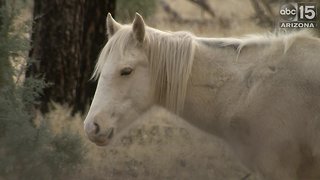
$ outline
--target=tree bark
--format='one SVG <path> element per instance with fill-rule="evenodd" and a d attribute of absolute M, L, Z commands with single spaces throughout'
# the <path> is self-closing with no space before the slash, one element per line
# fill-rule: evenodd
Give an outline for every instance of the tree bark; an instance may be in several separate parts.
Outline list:
<path fill-rule="evenodd" d="M 73 107 L 73 113 L 79 111 L 84 112 L 88 104 L 91 100 L 95 90 L 96 83 L 89 81 L 92 72 L 99 52 L 106 40 L 105 18 L 108 11 L 114 12 L 115 5 L 115 0 L 34 0 L 34 19 L 31 49 L 29 55 L 35 61 L 29 65 L 26 76 L 43 76 L 47 82 L 51 84 L 48 88 L 44 89 L 44 93 L 40 100 L 41 102 L 39 108 L 44 112 L 48 112 L 48 103 L 52 101 L 68 105 Z"/>
<path fill-rule="evenodd" d="M 0 12 L 0 28 L 2 28 L 2 27 L 3 19 L 2 21 L 3 16 L 3 12 Z M 0 0 L 0 9 L 2 9 L 4 5 L 4 0 Z"/>
<path fill-rule="evenodd" d="M 95 64 L 97 58 L 101 49 L 107 40 L 106 31 L 106 16 L 109 11 L 114 17 L 115 11 L 115 0 L 102 1 L 100 0 L 96 1 L 88 0 L 85 3 L 85 12 L 83 28 L 83 38 L 81 43 L 83 48 L 82 51 L 82 57 L 80 65 L 80 71 L 78 71 L 78 83 L 75 100 L 74 107 L 74 111 L 79 110 L 83 112 L 88 104 L 90 103 L 95 91 L 96 86 L 96 82 L 90 81 L 89 80 L 93 71 Z"/>

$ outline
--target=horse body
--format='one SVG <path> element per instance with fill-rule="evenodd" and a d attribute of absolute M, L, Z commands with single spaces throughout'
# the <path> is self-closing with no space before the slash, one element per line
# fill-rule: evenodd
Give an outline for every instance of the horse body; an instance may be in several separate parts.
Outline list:
<path fill-rule="evenodd" d="M 142 17 L 137 15 L 132 26 L 123 26 L 117 23 L 108 15 L 108 28 L 110 39 L 100 56 L 95 74 L 100 76 L 96 93 L 85 122 L 85 129 L 90 139 L 98 145 L 105 145 L 109 143 L 116 132 L 123 131 L 132 121 L 154 104 L 159 104 L 182 117 L 199 128 L 220 137 L 226 141 L 246 166 L 259 173 L 266 179 L 311 179 L 320 177 L 320 105 L 320 55 L 317 51 L 320 47 L 320 40 L 302 33 L 271 37 L 256 37 L 244 39 L 222 38 L 198 38 L 186 33 L 165 33 L 145 26 Z"/>
<path fill-rule="evenodd" d="M 285 44 L 281 38 L 259 46 L 253 44 L 243 48 L 237 59 L 237 51 L 230 45 L 221 48 L 218 43 L 212 42 L 208 47 L 208 42 L 198 41 L 199 45 L 195 54 L 195 58 L 187 92 L 185 110 L 182 116 L 187 120 L 199 128 L 216 135 L 227 141 L 238 156 L 247 166 L 256 171 L 261 172 L 266 179 L 302 179 L 319 177 L 320 143 L 319 119 L 320 111 L 320 91 L 320 72 L 316 69 L 320 68 L 320 57 L 317 51 L 320 47 L 319 39 L 296 36 L 294 41 L 289 49 L 284 54 Z"/>

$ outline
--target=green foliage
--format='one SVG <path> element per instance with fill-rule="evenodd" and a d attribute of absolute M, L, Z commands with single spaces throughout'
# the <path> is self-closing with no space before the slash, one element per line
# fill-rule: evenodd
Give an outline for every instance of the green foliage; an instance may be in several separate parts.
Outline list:
<path fill-rule="evenodd" d="M 14 27 L 13 22 L 19 13 L 18 9 L 23 7 L 25 1 L 21 0 L 13 1 L 5 0 L 0 9 L 0 145 L 0 179 L 30 179 L 34 180 L 41 179 L 61 179 L 77 167 L 82 162 L 84 154 L 84 149 L 80 137 L 74 135 L 69 132 L 65 132 L 61 135 L 55 135 L 51 132 L 51 128 L 47 125 L 45 121 L 41 121 L 37 127 L 34 122 L 34 113 L 32 106 L 37 103 L 37 99 L 47 85 L 42 78 L 32 77 L 26 78 L 23 82 L 21 79 L 26 68 L 23 59 L 27 59 L 27 54 L 29 47 L 29 40 L 23 34 L 27 28 L 23 27 Z M 12 64 L 18 64 L 21 68 L 14 68 Z"/>
<path fill-rule="evenodd" d="M 116 9 L 116 18 L 126 22 L 131 21 L 132 21 L 136 12 L 140 13 L 144 18 L 146 18 L 150 16 L 155 12 L 157 0 L 117 0 Z"/>
<path fill-rule="evenodd" d="M 51 170 L 54 174 L 58 174 L 62 172 L 62 173 L 67 174 L 64 170 L 65 167 L 68 167 L 67 171 L 74 170 L 75 170 L 79 161 L 83 159 L 83 156 L 79 156 L 84 154 L 84 149 L 83 147 L 79 147 L 79 141 L 81 141 L 80 137 L 76 134 L 72 135 L 70 133 L 64 132 L 63 134 L 59 135 L 52 139 L 51 143 L 52 151 L 55 152 L 62 152 L 60 153 L 50 153 L 46 154 L 46 160 L 51 163 L 49 165 Z"/>

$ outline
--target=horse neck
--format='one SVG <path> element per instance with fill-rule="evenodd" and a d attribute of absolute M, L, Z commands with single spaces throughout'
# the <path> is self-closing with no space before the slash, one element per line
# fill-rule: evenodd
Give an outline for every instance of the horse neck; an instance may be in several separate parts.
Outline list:
<path fill-rule="evenodd" d="M 220 122 L 218 117 L 220 112 L 221 104 L 225 104 L 225 98 L 218 97 L 226 91 L 230 91 L 230 87 L 233 87 L 233 84 L 238 83 L 242 83 L 246 76 L 249 68 L 251 68 L 255 65 L 260 64 L 256 61 L 266 62 L 275 58 L 268 58 L 271 52 L 279 54 L 283 53 L 280 47 L 280 44 L 275 44 L 275 46 L 255 45 L 246 46 L 239 53 L 237 44 L 230 44 L 228 45 L 219 43 L 220 39 L 201 39 L 195 41 L 196 45 L 195 53 L 191 75 L 189 79 L 185 103 L 185 107 L 182 116 L 191 123 L 203 129 L 219 135 L 221 128 L 220 128 L 224 122 Z"/>
<path fill-rule="evenodd" d="M 241 40 L 237 39 L 227 38 L 199 38 L 194 42 L 197 43 L 191 76 L 193 77 L 193 83 L 198 84 L 209 84 L 216 87 L 222 84 L 233 76 L 242 76 L 245 71 L 254 64 L 257 64 L 258 61 L 266 62 L 266 60 L 274 58 L 268 58 L 272 52 L 280 55 L 283 54 L 283 43 L 275 42 L 271 45 L 265 44 L 256 44 L 246 45 L 244 48 Z"/>
<path fill-rule="evenodd" d="M 235 74 L 232 63 L 236 60 L 236 52 L 231 48 L 222 48 L 214 46 L 209 46 L 199 41 L 194 41 L 194 43 L 197 43 L 196 46 L 193 64 L 188 84 L 187 92 L 185 101 L 184 110 L 181 116 L 189 122 L 194 125 L 209 132 L 218 132 L 217 127 L 221 127 L 216 123 L 220 123 L 217 121 L 213 121 L 212 118 L 216 116 L 214 107 L 213 103 L 214 103 L 220 89 L 228 80 L 232 78 Z"/>
<path fill-rule="evenodd" d="M 208 87 L 214 88 L 212 86 L 216 87 L 220 85 L 222 81 L 226 81 L 229 77 L 238 71 L 235 67 L 236 62 L 237 64 L 238 53 L 237 49 L 232 46 L 221 47 L 217 45 L 204 43 L 201 41 L 196 41 L 197 45 L 196 47 L 192 71 L 191 73 L 191 77 L 190 81 L 191 85 L 205 85 Z"/>

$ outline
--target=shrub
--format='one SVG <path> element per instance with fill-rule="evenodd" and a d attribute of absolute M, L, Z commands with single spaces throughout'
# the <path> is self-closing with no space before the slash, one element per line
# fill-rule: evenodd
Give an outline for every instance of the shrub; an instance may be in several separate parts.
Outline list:
<path fill-rule="evenodd" d="M 0 145 L 0 179 L 30 179 L 34 180 L 39 179 L 59 179 L 71 172 L 81 163 L 84 155 L 84 149 L 79 137 L 68 132 L 58 135 L 54 135 L 45 121 L 41 121 L 37 126 L 33 121 L 34 113 L 32 106 L 37 103 L 37 99 L 47 85 L 42 78 L 32 77 L 21 80 L 25 70 L 26 63 L 23 61 L 27 56 L 29 40 L 23 35 L 23 31 L 27 28 L 19 27 L 15 27 L 14 21 L 20 12 L 17 10 L 22 8 L 25 2 L 22 0 L 13 1 L 9 0 L 0 0 L 0 9 Z M 21 68 L 17 69 L 12 66 L 17 63 Z"/>

